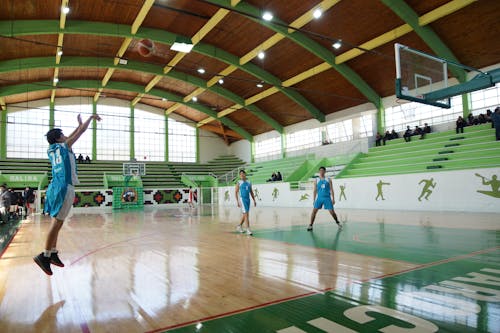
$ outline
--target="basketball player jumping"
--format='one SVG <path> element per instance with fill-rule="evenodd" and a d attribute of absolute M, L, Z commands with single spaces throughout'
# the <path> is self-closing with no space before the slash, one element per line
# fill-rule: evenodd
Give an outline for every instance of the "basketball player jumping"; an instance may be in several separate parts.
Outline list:
<path fill-rule="evenodd" d="M 251 235 L 253 234 L 250 228 L 249 216 L 250 204 L 250 195 L 252 198 L 255 206 L 256 206 L 256 202 L 255 198 L 250 181 L 247 180 L 245 170 L 240 170 L 239 174 L 240 176 L 240 180 L 236 185 L 235 192 L 235 196 L 238 206 L 242 211 L 242 218 L 239 225 L 237 227 L 237 232 L 244 233 L 246 232 L 247 235 Z M 247 227 L 246 231 L 241 227 L 245 221 Z"/>
<path fill-rule="evenodd" d="M 65 219 L 68 215 L 74 201 L 75 195 L 74 186 L 79 183 L 77 175 L 76 160 L 71 148 L 74 143 L 80 138 L 82 134 L 86 131 L 92 120 L 102 120 L 97 114 L 90 116 L 87 121 L 83 122 L 79 114 L 77 118 L 78 122 L 78 126 L 68 138 L 63 134 L 61 129 L 51 129 L 46 135 L 49 144 L 48 155 L 52 168 L 52 179 L 49 185 L 46 193 L 45 208 L 45 212 L 49 213 L 52 218 L 50 229 L 46 239 L 45 250 L 41 253 L 33 258 L 36 264 L 48 275 L 52 275 L 51 264 L 64 268 L 64 265 L 58 256 L 57 245 L 58 234 L 62 226 Z"/>
<path fill-rule="evenodd" d="M 316 185 L 314 188 L 313 198 L 314 200 L 314 207 L 311 216 L 310 224 L 307 229 L 307 231 L 312 231 L 317 212 L 323 207 L 328 210 L 336 222 L 339 228 L 343 228 L 340 223 L 334 210 L 334 205 L 335 203 L 333 187 L 331 179 L 325 177 L 326 170 L 323 166 L 319 168 L 319 176 L 316 180 Z"/>

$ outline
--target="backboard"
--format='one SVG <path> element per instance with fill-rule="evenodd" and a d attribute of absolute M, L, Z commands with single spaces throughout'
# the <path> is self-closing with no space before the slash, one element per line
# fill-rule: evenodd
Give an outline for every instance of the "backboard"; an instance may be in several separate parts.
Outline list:
<path fill-rule="evenodd" d="M 130 162 L 128 163 L 123 163 L 123 175 L 126 176 L 145 176 L 146 174 L 146 168 L 145 163 Z"/>

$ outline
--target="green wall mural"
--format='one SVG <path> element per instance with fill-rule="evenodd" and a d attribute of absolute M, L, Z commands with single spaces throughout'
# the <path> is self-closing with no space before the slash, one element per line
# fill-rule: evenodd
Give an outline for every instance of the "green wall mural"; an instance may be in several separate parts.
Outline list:
<path fill-rule="evenodd" d="M 421 192 L 420 196 L 418 198 L 419 202 L 420 200 L 421 202 L 423 197 L 426 200 L 428 200 L 430 195 L 434 192 L 431 189 L 435 188 L 436 184 L 436 183 L 433 178 L 429 178 L 431 179 L 423 179 L 418 183 L 419 185 L 423 183 L 424 185 Z"/>
<path fill-rule="evenodd" d="M 487 178 L 477 173 L 475 175 L 480 178 L 482 179 L 482 185 L 487 186 L 491 186 L 491 191 L 477 190 L 477 192 L 486 195 L 497 198 L 500 198 L 500 179 L 499 181 L 497 175 L 493 175 L 491 179 L 487 179 Z"/>
<path fill-rule="evenodd" d="M 381 180 L 376 184 L 377 188 L 377 195 L 375 199 L 377 202 L 381 197 L 381 200 L 385 200 L 384 196 L 383 195 L 383 186 L 386 185 L 392 185 L 389 183 L 384 182 Z"/>

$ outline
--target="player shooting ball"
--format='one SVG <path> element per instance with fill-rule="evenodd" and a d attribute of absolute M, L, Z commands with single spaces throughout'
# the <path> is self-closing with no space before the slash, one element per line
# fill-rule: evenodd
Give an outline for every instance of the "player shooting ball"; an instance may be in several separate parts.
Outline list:
<path fill-rule="evenodd" d="M 44 211 L 50 215 L 52 219 L 50 229 L 46 239 L 45 250 L 33 259 L 47 275 L 52 275 L 51 264 L 64 268 L 64 265 L 58 256 L 57 244 L 58 234 L 65 220 L 69 213 L 75 198 L 75 193 L 74 186 L 80 183 L 77 176 L 76 159 L 71 147 L 82 135 L 86 131 L 93 120 L 101 121 L 101 119 L 96 113 L 88 118 L 85 122 L 82 122 L 81 114 L 77 116 L 78 126 L 67 138 L 63 133 L 61 129 L 56 128 L 49 131 L 46 135 L 49 144 L 48 155 L 52 169 L 52 180 L 47 189 L 45 203 Z"/>

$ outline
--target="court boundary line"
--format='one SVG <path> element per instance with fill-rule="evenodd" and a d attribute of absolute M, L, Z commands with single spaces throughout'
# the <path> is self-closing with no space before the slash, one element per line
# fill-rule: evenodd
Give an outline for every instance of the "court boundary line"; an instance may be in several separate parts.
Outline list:
<path fill-rule="evenodd" d="M 322 294 L 326 292 L 334 290 L 332 287 L 327 288 L 298 295 L 275 300 L 223 313 L 181 323 L 144 332 L 146 333 L 156 333 L 165 332 L 174 329 L 185 327 L 198 322 L 205 322 L 230 316 L 278 304 L 315 295 Z M 482 254 L 495 251 L 500 250 L 500 246 L 494 247 L 476 251 L 466 254 L 429 263 L 418 265 L 412 268 L 406 269 L 396 272 L 386 274 L 362 280 L 350 282 L 353 283 L 358 282 L 365 283 L 372 280 L 382 279 L 407 273 L 443 264 L 457 261 L 476 256 Z"/>

